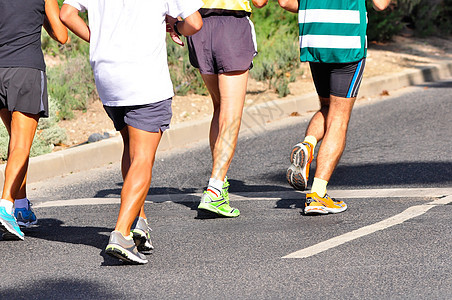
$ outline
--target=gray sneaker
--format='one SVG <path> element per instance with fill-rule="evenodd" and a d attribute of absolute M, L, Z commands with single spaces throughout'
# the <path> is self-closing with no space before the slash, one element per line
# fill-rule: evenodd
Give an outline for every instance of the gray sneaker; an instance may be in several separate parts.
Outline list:
<path fill-rule="evenodd" d="M 149 253 L 152 249 L 153 251 L 154 247 L 151 240 L 150 233 L 152 230 L 148 225 L 147 220 L 141 217 L 137 217 L 133 225 L 132 224 L 132 229 L 131 231 L 133 235 L 133 238 L 138 250 L 139 251 L 143 253 Z"/>
<path fill-rule="evenodd" d="M 138 250 L 133 240 L 134 239 L 127 240 L 121 233 L 117 231 L 113 231 L 110 236 L 109 243 L 106 248 L 105 252 L 109 255 L 118 258 L 123 261 L 134 264 L 144 264 L 148 262 L 148 261 L 144 255 L 138 252 Z"/>

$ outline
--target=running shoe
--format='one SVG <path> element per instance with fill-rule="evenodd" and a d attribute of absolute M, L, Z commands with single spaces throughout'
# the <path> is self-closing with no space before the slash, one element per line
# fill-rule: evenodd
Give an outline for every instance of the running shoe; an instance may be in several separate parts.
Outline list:
<path fill-rule="evenodd" d="M 27 199 L 28 203 L 28 208 L 16 208 L 14 212 L 15 217 L 19 226 L 22 227 L 28 228 L 32 225 L 36 225 L 38 221 L 35 214 L 31 208 L 32 204 Z"/>
<path fill-rule="evenodd" d="M 339 213 L 345 211 L 347 208 L 347 204 L 342 201 L 330 198 L 327 193 L 324 197 L 317 196 L 319 195 L 315 193 L 308 193 L 306 196 L 306 202 L 304 210 L 305 214 L 318 214 Z"/>
<path fill-rule="evenodd" d="M 290 157 L 291 165 L 288 169 L 286 175 L 287 180 L 289 184 L 293 187 L 298 190 L 304 191 L 307 187 L 309 172 L 310 165 L 313 159 L 313 147 L 310 143 L 306 142 L 302 142 L 295 145 L 292 150 Z"/>
<path fill-rule="evenodd" d="M 4 207 L 0 207 L 0 229 L 3 233 L 4 231 L 3 237 L 4 239 L 13 240 L 18 240 L 16 239 L 24 240 L 24 235 L 22 231 L 20 229 L 14 216 L 7 213 Z"/>
<path fill-rule="evenodd" d="M 227 202 L 229 206 L 229 193 L 228 191 L 230 184 L 228 181 L 227 175 L 224 180 L 224 183 L 222 189 L 222 193 L 223 197 Z"/>
<path fill-rule="evenodd" d="M 151 240 L 150 233 L 152 230 L 148 225 L 147 220 L 141 217 L 137 217 L 132 227 L 131 233 L 132 233 L 135 244 L 137 247 L 138 251 L 147 254 L 152 250 L 154 249 L 154 247 Z"/>
<path fill-rule="evenodd" d="M 113 231 L 110 236 L 109 243 L 106 248 L 105 252 L 110 256 L 118 258 L 123 261 L 134 264 L 146 264 L 148 261 L 144 255 L 139 252 L 132 237 L 129 239 L 125 238 L 119 231 Z"/>
<path fill-rule="evenodd" d="M 229 195 L 228 190 L 229 184 L 226 179 L 221 192 L 219 196 L 213 190 L 208 188 L 203 194 L 201 198 L 200 204 L 198 205 L 198 209 L 207 210 L 222 216 L 227 217 L 237 217 L 240 215 L 240 211 L 236 208 L 230 207 L 229 202 Z"/>

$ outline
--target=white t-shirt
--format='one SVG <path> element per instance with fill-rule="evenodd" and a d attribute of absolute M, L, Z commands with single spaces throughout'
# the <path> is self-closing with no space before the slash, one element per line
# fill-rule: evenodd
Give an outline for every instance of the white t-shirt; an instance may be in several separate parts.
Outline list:
<path fill-rule="evenodd" d="M 197 11 L 203 4 L 203 0 L 65 0 L 64 4 L 68 4 L 81 11 L 88 11 L 89 26 L 91 34 L 90 41 L 90 61 L 94 74 L 97 89 L 103 104 L 109 106 L 123 106 L 142 105 L 164 100 L 174 96 L 173 88 L 167 64 L 166 37 L 166 28 L 165 15 L 185 18 Z"/>

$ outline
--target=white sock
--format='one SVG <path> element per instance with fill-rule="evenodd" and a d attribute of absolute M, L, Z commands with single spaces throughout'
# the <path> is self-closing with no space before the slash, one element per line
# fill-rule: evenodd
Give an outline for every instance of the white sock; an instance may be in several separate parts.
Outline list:
<path fill-rule="evenodd" d="M 306 142 L 310 143 L 313 147 L 313 153 L 314 151 L 314 150 L 317 144 L 317 139 L 313 136 L 306 136 L 304 140 L 304 142 Z"/>
<path fill-rule="evenodd" d="M 29 203 L 27 198 L 24 198 L 20 199 L 16 199 L 14 203 L 15 208 L 24 208 L 29 209 L 29 204 L 27 203 Z"/>
<path fill-rule="evenodd" d="M 2 199 L 0 201 L 0 206 L 5 208 L 6 212 L 11 215 L 12 215 L 13 211 L 13 207 L 14 203 L 8 200 Z"/>
<path fill-rule="evenodd" d="M 218 197 L 221 193 L 224 183 L 223 181 L 212 178 L 209 179 L 208 188 L 211 188 L 216 189 L 212 191 L 216 193 Z"/>
<path fill-rule="evenodd" d="M 314 179 L 311 190 L 311 194 L 312 193 L 316 192 L 319 197 L 325 197 L 326 193 L 326 189 L 327 187 L 328 181 L 315 177 L 314 178 Z"/>

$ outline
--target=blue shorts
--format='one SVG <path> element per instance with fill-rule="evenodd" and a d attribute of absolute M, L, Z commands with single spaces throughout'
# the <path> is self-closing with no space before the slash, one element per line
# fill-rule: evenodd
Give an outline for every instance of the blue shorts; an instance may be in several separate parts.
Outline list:
<path fill-rule="evenodd" d="M 169 128 L 172 115 L 172 107 L 171 109 L 172 98 L 170 98 L 165 100 L 144 105 L 130 106 L 104 106 L 104 108 L 110 118 L 113 122 L 116 130 L 120 131 L 127 125 L 137 129 L 149 132 L 162 132 Z"/>
<path fill-rule="evenodd" d="M 324 98 L 328 98 L 332 95 L 337 97 L 348 98 L 356 98 L 362 80 L 365 63 L 365 57 L 359 61 L 350 63 L 310 63 L 311 72 L 316 89 L 319 96 Z"/>

